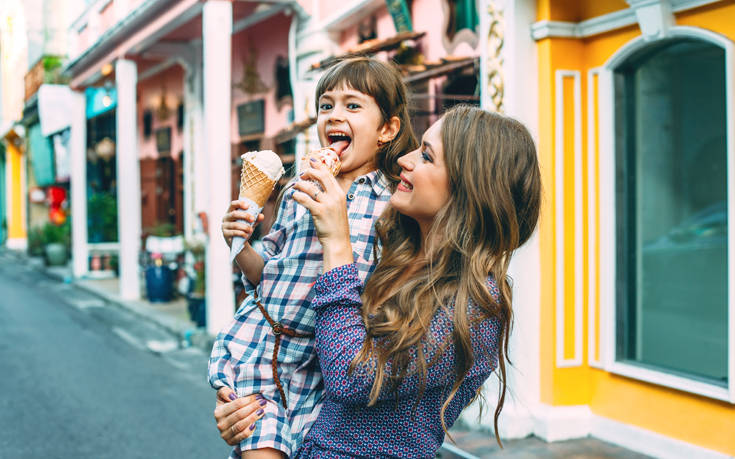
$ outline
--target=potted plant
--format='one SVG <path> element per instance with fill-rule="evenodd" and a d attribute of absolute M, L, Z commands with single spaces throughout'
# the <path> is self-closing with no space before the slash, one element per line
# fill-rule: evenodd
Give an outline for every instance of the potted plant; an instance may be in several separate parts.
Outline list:
<path fill-rule="evenodd" d="M 68 221 L 61 225 L 57 225 L 50 223 L 46 223 L 42 229 L 42 238 L 44 245 L 44 252 L 47 265 L 52 266 L 66 265 L 68 258 L 68 248 L 70 244 L 70 237 L 69 224 Z"/>
<path fill-rule="evenodd" d="M 28 236 L 28 253 L 30 256 L 39 257 L 44 256 L 44 245 L 43 226 L 35 226 L 30 229 Z"/>
<path fill-rule="evenodd" d="M 110 193 L 104 192 L 97 192 L 90 196 L 88 204 L 88 220 L 89 242 L 95 243 L 104 242 L 113 242 L 118 240 L 117 201 L 115 197 Z"/>
<path fill-rule="evenodd" d="M 196 323 L 198 327 L 202 327 L 206 326 L 206 297 L 205 290 L 206 286 L 205 267 L 206 241 L 206 234 L 199 233 L 186 240 L 186 248 L 190 252 L 193 262 L 188 272 L 191 282 L 187 297 L 188 309 L 191 320 Z"/>

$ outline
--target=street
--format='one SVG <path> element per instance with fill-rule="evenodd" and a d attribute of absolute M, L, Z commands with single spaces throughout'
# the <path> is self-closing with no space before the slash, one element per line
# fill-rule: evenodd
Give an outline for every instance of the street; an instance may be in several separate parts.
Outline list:
<path fill-rule="evenodd" d="M 165 457 L 224 458 L 230 449 L 218 436 L 213 417 L 214 392 L 206 382 L 206 355 L 198 349 L 180 349 L 171 335 L 152 326 L 128 312 L 104 302 L 72 286 L 48 278 L 38 271 L 17 263 L 14 259 L 0 255 L 0 416 L 0 458 L 161 458 Z"/>

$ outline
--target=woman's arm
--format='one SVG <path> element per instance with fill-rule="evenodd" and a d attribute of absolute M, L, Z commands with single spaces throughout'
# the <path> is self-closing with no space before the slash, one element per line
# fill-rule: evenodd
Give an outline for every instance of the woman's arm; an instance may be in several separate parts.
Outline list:
<path fill-rule="evenodd" d="M 344 265 L 322 275 L 315 285 L 315 296 L 311 304 L 317 313 L 315 334 L 316 338 L 316 348 L 328 396 L 343 404 L 366 404 L 375 378 L 374 359 L 358 367 L 350 374 L 349 368 L 353 360 L 362 348 L 367 338 L 366 329 L 359 310 L 362 305 L 360 297 L 362 285 L 354 265 Z M 496 320 L 484 320 L 472 327 L 471 332 L 472 347 L 475 354 L 476 364 L 469 377 L 478 377 L 483 381 L 495 369 L 498 329 Z M 444 347 L 440 344 L 424 345 L 423 350 L 427 364 L 432 363 L 427 369 L 425 384 L 427 390 L 434 387 L 451 385 L 454 381 L 455 353 L 452 344 Z M 410 365 L 408 374 L 394 393 L 389 380 L 384 384 L 379 400 L 416 396 L 421 381 L 414 365 Z M 430 333 L 435 343 L 442 343 L 451 338 L 452 328 L 452 318 L 447 312 L 440 309 L 432 320 Z M 386 373 L 390 374 L 392 363 L 389 359 L 386 365 Z M 416 355 L 416 350 L 411 354 Z"/>

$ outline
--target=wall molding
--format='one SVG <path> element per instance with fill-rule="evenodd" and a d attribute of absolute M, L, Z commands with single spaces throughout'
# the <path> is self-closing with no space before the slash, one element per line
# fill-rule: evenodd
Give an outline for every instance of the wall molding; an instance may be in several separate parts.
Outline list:
<path fill-rule="evenodd" d="M 577 438 L 592 437 L 623 447 L 630 450 L 655 457 L 662 457 L 674 459 L 722 459 L 733 458 L 730 455 L 709 449 L 636 426 L 594 414 L 587 405 L 565 406 L 553 406 L 545 404 L 539 404 L 533 409 L 534 423 L 534 435 L 548 442 L 560 441 Z"/>
<path fill-rule="evenodd" d="M 596 415 L 591 416 L 590 436 L 637 452 L 655 457 L 662 457 L 674 459 L 720 459 L 733 458 L 730 455 L 705 448 L 654 432 L 649 430 Z"/>
<path fill-rule="evenodd" d="M 638 24 L 635 8 L 629 8 L 617 11 L 575 23 L 563 21 L 542 20 L 535 23 L 531 26 L 531 33 L 534 40 L 541 40 L 547 38 L 585 38 L 633 25 Z M 671 9 L 675 13 L 714 3 L 720 0 L 671 0 Z"/>
<path fill-rule="evenodd" d="M 588 211 L 588 266 L 587 270 L 588 294 L 588 365 L 595 368 L 603 368 L 602 360 L 596 358 L 601 341 L 601 327 L 597 326 L 599 319 L 597 295 L 598 291 L 597 270 L 599 263 L 596 250 L 599 242 L 597 234 L 598 220 L 597 216 L 598 202 L 597 184 L 598 142 L 595 128 L 599 126 L 599 103 L 595 111 L 595 102 L 599 101 L 600 75 L 600 67 L 588 69 L 587 76 L 587 181 Z M 600 330 L 599 334 L 595 335 L 595 330 Z M 595 90 L 596 86 L 598 90 L 596 94 Z"/>
<path fill-rule="evenodd" d="M 574 221 L 575 231 L 582 231 L 582 167 L 581 73 L 577 70 L 557 70 L 555 74 L 555 202 L 556 290 L 556 366 L 559 368 L 581 366 L 582 362 L 583 346 L 583 282 L 575 282 L 574 309 L 574 356 L 570 359 L 565 358 L 565 278 L 565 268 L 567 261 L 565 255 L 565 226 L 564 217 L 566 202 L 564 187 L 566 181 L 565 172 L 566 157 L 564 149 L 564 93 L 563 84 L 565 78 L 572 78 L 574 82 L 574 153 Z M 574 260 L 574 274 L 583 272 L 583 247 L 584 241 L 582 237 L 575 237 Z"/>

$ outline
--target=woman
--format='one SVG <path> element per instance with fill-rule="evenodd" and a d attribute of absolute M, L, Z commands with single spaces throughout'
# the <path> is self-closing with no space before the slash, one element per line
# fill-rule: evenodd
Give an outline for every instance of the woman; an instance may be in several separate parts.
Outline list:
<path fill-rule="evenodd" d="M 446 432 L 497 367 L 502 388 L 495 415 L 495 432 L 505 393 L 505 363 L 512 313 L 507 271 L 512 252 L 531 236 L 538 218 L 540 199 L 540 175 L 533 141 L 522 123 L 473 107 L 455 107 L 427 131 L 420 148 L 400 158 L 401 181 L 390 201 L 390 207 L 375 225 L 382 248 L 381 260 L 364 287 L 356 274 L 347 225 L 345 196 L 335 181 L 319 164 L 302 176 L 321 182 L 324 192 L 308 181 L 299 183 L 293 198 L 310 210 L 324 251 L 324 274 L 315 283 L 316 346 L 325 385 L 326 398 L 320 414 L 296 456 L 432 457 L 441 445 Z M 223 433 L 233 419 L 248 415 L 248 408 L 227 410 L 224 405 L 214 412 Z"/>

